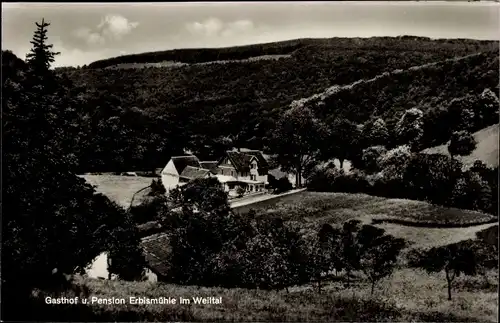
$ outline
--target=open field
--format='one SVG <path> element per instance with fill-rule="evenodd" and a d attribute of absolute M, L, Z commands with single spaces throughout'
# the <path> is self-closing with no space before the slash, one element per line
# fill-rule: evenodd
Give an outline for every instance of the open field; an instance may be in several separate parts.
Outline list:
<path fill-rule="evenodd" d="M 332 193 L 305 192 L 294 196 L 294 200 L 279 201 L 273 205 L 267 204 L 262 208 L 258 208 L 257 211 L 279 214 L 286 220 L 296 222 L 305 229 L 316 229 L 324 223 L 336 225 L 351 219 L 357 219 L 365 223 L 380 222 L 375 225 L 387 230 L 395 236 L 407 239 L 416 246 L 438 246 L 473 238 L 476 232 L 494 225 L 496 220 L 493 216 L 473 211 L 442 207 L 419 201 L 399 199 L 389 199 L 361 194 Z M 451 227 L 452 224 L 459 224 L 465 227 Z M 405 225 L 390 223 L 392 221 L 405 223 Z M 424 225 L 433 227 L 420 227 Z"/>
<path fill-rule="evenodd" d="M 462 157 L 458 157 L 464 165 L 471 166 L 476 160 L 480 160 L 490 167 L 494 167 L 498 166 L 499 154 L 499 124 L 495 124 L 474 133 L 473 135 L 477 142 L 477 147 L 470 155 Z M 447 145 L 442 145 L 424 150 L 427 153 L 438 153 L 448 155 Z"/>
<path fill-rule="evenodd" d="M 125 208 L 129 207 L 135 193 L 141 189 L 150 185 L 152 181 L 152 178 L 144 177 L 138 177 L 111 175 L 79 175 L 83 178 L 90 184 L 96 186 L 96 191 L 105 195 L 112 201 Z"/>
<path fill-rule="evenodd" d="M 126 300 L 126 305 L 104 305 L 94 304 L 83 307 L 109 320 L 152 320 L 163 321 L 172 320 L 195 321 L 365 321 L 453 321 L 498 322 L 497 311 L 498 296 L 497 291 L 498 271 L 489 272 L 488 277 L 492 285 L 486 288 L 481 277 L 459 277 L 456 282 L 452 301 L 446 301 L 446 280 L 442 274 L 429 275 L 419 270 L 400 269 L 390 278 L 381 282 L 372 298 L 369 294 L 369 286 L 362 282 L 357 282 L 347 288 L 339 281 L 329 283 L 321 294 L 307 286 L 291 289 L 289 293 L 282 291 L 210 288 L 143 282 L 108 281 L 77 277 L 78 285 L 86 285 L 89 289 L 89 297 L 108 298 L 122 298 Z M 178 303 L 174 305 L 130 305 L 128 301 L 130 296 L 150 298 L 170 297 L 174 298 L 211 297 L 222 297 L 222 304 L 208 305 L 182 305 Z"/>

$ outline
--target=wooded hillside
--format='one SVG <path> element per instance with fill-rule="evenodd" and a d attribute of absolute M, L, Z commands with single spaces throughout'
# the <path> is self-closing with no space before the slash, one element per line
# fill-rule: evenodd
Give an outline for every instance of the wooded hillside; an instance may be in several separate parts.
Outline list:
<path fill-rule="evenodd" d="M 80 89 L 86 88 L 83 98 L 83 110 L 93 134 L 91 143 L 82 148 L 82 165 L 85 170 L 150 169 L 163 166 L 171 154 L 179 153 L 186 147 L 204 158 L 212 158 L 232 145 L 264 150 L 277 118 L 293 101 L 308 97 L 335 85 L 347 85 L 362 79 L 367 80 L 388 72 L 375 82 L 367 82 L 335 96 L 322 113 L 322 117 L 341 115 L 361 123 L 373 115 L 391 118 L 395 112 L 416 106 L 426 111 L 437 109 L 454 98 L 498 86 L 497 42 L 462 40 L 432 40 L 416 37 L 363 39 L 308 39 L 269 44 L 219 49 L 191 49 L 126 56 L 96 62 L 83 69 L 60 69 L 60 73 L 66 74 Z M 190 65 L 178 67 L 117 68 L 103 69 L 117 64 L 139 62 L 159 62 L 167 60 L 198 63 L 212 60 L 241 59 L 261 55 L 276 55 L 289 53 L 291 57 L 267 60 Z M 411 67 L 479 53 L 485 52 L 476 56 L 439 63 L 433 66 L 406 71 Z M 403 72 L 393 73 L 400 68 Z"/>

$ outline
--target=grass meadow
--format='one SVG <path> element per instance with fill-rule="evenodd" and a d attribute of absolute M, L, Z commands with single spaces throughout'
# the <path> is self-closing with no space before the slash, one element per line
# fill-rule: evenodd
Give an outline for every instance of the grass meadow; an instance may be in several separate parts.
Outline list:
<path fill-rule="evenodd" d="M 318 293 L 312 286 L 299 286 L 286 291 L 275 291 L 211 288 L 144 282 L 130 282 L 99 280 L 80 277 L 75 278 L 78 285 L 85 285 L 89 290 L 88 298 L 122 298 L 126 300 L 126 305 L 102 305 L 98 304 L 80 305 L 79 310 L 96 320 L 170 321 L 174 320 L 191 321 L 221 321 L 225 322 L 242 321 L 318 322 L 335 321 L 413 321 L 498 322 L 497 310 L 498 306 L 498 271 L 488 271 L 489 286 L 482 277 L 467 277 L 461 276 L 455 281 L 452 301 L 447 301 L 446 282 L 444 274 L 428 274 L 419 270 L 401 268 L 377 286 L 374 295 L 370 295 L 370 286 L 362 280 L 354 280 L 348 288 L 341 278 L 326 284 L 322 292 Z M 212 297 L 222 297 L 222 304 L 208 305 L 183 304 L 167 305 L 132 305 L 127 303 L 130 296 L 150 298 L 169 297 L 173 298 Z"/>

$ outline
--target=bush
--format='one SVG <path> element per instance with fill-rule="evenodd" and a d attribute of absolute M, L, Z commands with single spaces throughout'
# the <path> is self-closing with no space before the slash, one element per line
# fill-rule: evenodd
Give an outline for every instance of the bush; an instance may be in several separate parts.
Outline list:
<path fill-rule="evenodd" d="M 311 177 L 308 183 L 308 188 L 313 191 L 332 192 L 343 192 L 350 193 L 369 192 L 371 186 L 362 173 L 358 172 L 353 172 L 346 174 L 344 170 L 332 170 L 324 169 L 322 170 L 316 170 Z"/>

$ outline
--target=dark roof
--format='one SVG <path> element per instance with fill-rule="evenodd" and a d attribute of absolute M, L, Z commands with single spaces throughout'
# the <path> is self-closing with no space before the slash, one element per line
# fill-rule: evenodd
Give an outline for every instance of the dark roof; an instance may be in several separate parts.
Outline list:
<path fill-rule="evenodd" d="M 160 233 L 142 239 L 140 244 L 143 250 L 145 258 L 149 268 L 157 275 L 166 276 L 168 273 L 169 267 L 168 262 L 168 258 L 171 252 L 171 248 L 169 244 L 169 239 L 167 233 Z"/>
<path fill-rule="evenodd" d="M 181 174 L 187 166 L 195 167 L 200 168 L 200 163 L 197 157 L 193 155 L 189 155 L 187 156 L 178 156 L 172 157 L 172 159 L 174 166 L 179 174 Z"/>
<path fill-rule="evenodd" d="M 266 160 L 260 151 L 252 150 L 254 151 L 237 152 L 239 151 L 228 151 L 227 154 L 233 165 L 238 172 L 248 172 L 250 169 L 250 162 L 253 156 L 257 159 L 259 175 L 263 175 L 267 174 L 268 168 L 269 166 Z"/>
<path fill-rule="evenodd" d="M 262 169 L 263 173 L 261 174 L 259 171 L 259 175 L 264 175 L 268 170 L 269 169 L 269 165 L 266 159 L 260 151 L 255 150 L 253 151 L 249 151 L 245 153 L 253 156 L 256 157 L 258 162 L 259 170 Z"/>
<path fill-rule="evenodd" d="M 217 174 L 219 172 L 218 167 L 218 162 L 216 161 L 200 161 L 201 168 L 210 170 L 213 174 Z"/>
<path fill-rule="evenodd" d="M 186 166 L 185 168 L 179 176 L 188 179 L 192 179 L 201 178 L 207 175 L 210 171 L 211 170 L 199 168 L 198 167 Z"/>

